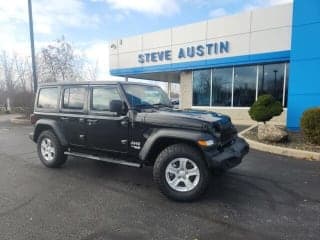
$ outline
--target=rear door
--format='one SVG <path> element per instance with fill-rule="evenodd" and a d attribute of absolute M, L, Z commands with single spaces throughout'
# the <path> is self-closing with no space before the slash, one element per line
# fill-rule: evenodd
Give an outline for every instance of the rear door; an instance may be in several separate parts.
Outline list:
<path fill-rule="evenodd" d="M 106 151 L 127 153 L 128 149 L 128 133 L 129 129 L 128 118 L 127 114 L 119 115 L 116 113 L 110 111 L 110 102 L 113 100 L 123 100 L 120 95 L 120 92 L 117 85 L 111 85 L 95 86 L 91 86 L 89 92 L 89 112 L 87 122 L 88 128 L 87 126 L 88 147 L 91 149 Z"/>
<path fill-rule="evenodd" d="M 88 85 L 78 85 L 76 86 L 67 86 L 63 87 L 62 93 L 61 106 L 61 112 L 64 113 L 60 115 L 60 122 L 63 128 L 67 140 L 71 146 L 82 147 L 86 147 L 86 121 L 87 107 L 87 103 Z"/>

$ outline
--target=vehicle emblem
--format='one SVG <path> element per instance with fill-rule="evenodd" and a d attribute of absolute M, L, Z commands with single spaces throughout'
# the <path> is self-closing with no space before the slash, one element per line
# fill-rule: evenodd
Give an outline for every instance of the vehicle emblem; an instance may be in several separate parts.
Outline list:
<path fill-rule="evenodd" d="M 141 147 L 141 143 L 136 141 L 131 141 L 130 144 L 131 147 L 135 149 L 138 149 L 138 151 Z"/>

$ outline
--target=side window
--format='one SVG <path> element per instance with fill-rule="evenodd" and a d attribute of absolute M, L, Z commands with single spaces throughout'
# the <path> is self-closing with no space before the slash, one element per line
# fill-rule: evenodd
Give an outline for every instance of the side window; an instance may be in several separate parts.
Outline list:
<path fill-rule="evenodd" d="M 62 106 L 64 109 L 81 110 L 84 108 L 85 99 L 86 97 L 86 88 L 82 87 L 72 87 L 64 89 L 63 97 L 63 101 Z"/>
<path fill-rule="evenodd" d="M 40 89 L 39 94 L 37 105 L 37 108 L 50 109 L 56 109 L 59 95 L 59 92 L 57 87 L 51 87 L 49 88 L 44 88 Z"/>
<path fill-rule="evenodd" d="M 110 107 L 110 102 L 113 100 L 121 100 L 118 90 L 116 86 L 112 86 L 108 87 L 93 87 L 92 90 L 91 104 L 90 105 L 91 110 L 96 111 L 109 111 Z"/>

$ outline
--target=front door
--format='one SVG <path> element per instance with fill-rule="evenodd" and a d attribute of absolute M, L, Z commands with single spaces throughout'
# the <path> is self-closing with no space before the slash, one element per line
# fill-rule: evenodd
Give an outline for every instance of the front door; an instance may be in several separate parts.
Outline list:
<path fill-rule="evenodd" d="M 68 142 L 71 146 L 80 147 L 86 147 L 86 123 L 85 119 L 86 115 L 87 90 L 87 86 L 79 86 L 68 86 L 63 89 L 63 92 L 61 106 L 61 111 L 64 113 L 60 115 L 60 122 L 61 124 Z"/>
<path fill-rule="evenodd" d="M 121 100 L 121 99 L 117 85 L 109 85 L 105 86 L 93 86 L 90 88 L 89 107 L 89 113 L 87 121 L 87 144 L 90 149 L 115 152 L 122 152 L 124 153 L 128 151 L 128 129 L 129 131 L 128 117 L 125 115 L 120 116 L 116 113 L 110 111 L 109 105 L 112 100 Z"/>

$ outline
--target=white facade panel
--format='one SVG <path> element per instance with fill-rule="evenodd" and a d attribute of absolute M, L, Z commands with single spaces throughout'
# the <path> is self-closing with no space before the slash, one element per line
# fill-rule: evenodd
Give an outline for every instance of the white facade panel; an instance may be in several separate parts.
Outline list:
<path fill-rule="evenodd" d="M 239 14 L 231 16 L 228 16 L 216 19 L 210 20 L 208 20 L 207 37 L 209 39 L 223 37 L 225 36 L 241 34 L 250 32 L 250 18 L 251 12 L 247 12 L 245 13 Z"/>
<path fill-rule="evenodd" d="M 172 48 L 172 63 L 185 62 L 193 61 L 204 60 L 206 59 L 206 54 L 203 55 L 205 56 L 200 56 L 196 55 L 193 57 L 187 57 L 187 56 L 184 58 L 178 58 L 179 52 L 179 51 L 182 47 L 186 55 L 187 53 L 187 49 L 188 47 L 191 48 L 193 47 L 196 52 L 196 47 L 199 45 L 205 45 L 206 43 L 206 41 L 204 40 L 202 41 L 193 42 L 191 45 L 190 43 L 184 44 L 174 45 Z"/>
<path fill-rule="evenodd" d="M 143 44 L 142 42 L 143 50 L 158 48 L 161 47 L 171 46 L 171 29 L 169 29 L 165 30 L 156 32 L 148 33 L 143 35 L 142 38 Z"/>
<path fill-rule="evenodd" d="M 206 39 L 206 30 L 207 22 L 200 22 L 198 23 L 192 24 L 184 26 L 178 27 L 172 29 L 172 45 L 181 44 L 204 40 Z"/>
<path fill-rule="evenodd" d="M 131 37 L 118 40 L 118 48 L 119 54 L 127 52 L 140 51 L 142 51 L 142 36 L 140 35 L 132 37 Z"/>
<path fill-rule="evenodd" d="M 278 51 L 289 50 L 291 47 L 291 28 L 289 27 L 285 27 L 281 28 L 278 28 L 269 30 L 254 32 L 251 35 L 251 53 L 260 53 Z"/>
<path fill-rule="evenodd" d="M 125 53 L 119 54 L 118 63 L 118 67 L 121 68 L 142 67 L 140 66 L 142 66 L 137 60 L 137 52 L 132 52 L 128 53 Z"/>
<path fill-rule="evenodd" d="M 111 69 L 161 65 L 166 64 L 197 61 L 201 60 L 230 57 L 289 50 L 291 49 L 291 32 L 292 10 L 292 4 L 274 6 L 270 8 L 254 10 L 239 14 L 220 18 L 164 30 L 114 41 L 110 43 L 110 67 Z M 193 56 L 179 57 L 180 50 L 183 49 L 186 53 L 188 48 L 196 47 L 202 46 L 206 54 L 196 54 Z M 228 49 L 220 53 L 220 49 L 214 53 L 208 54 L 207 44 L 228 44 Z M 170 58 L 165 58 L 161 57 L 163 52 L 170 52 Z M 142 59 L 140 55 L 145 55 Z M 153 59 L 149 58 L 152 54 Z"/>
<path fill-rule="evenodd" d="M 118 53 L 118 43 L 115 39 L 115 41 L 113 41 L 109 43 L 109 54 L 112 55 L 117 55 Z"/>
<path fill-rule="evenodd" d="M 114 69 L 119 68 L 118 63 L 118 55 L 112 55 L 112 58 L 111 56 L 109 61 L 110 69 Z"/>
<path fill-rule="evenodd" d="M 262 9 L 257 9 L 259 10 L 252 11 L 252 22 L 251 27 L 252 25 L 251 31 L 257 31 L 269 29 L 273 28 L 277 28 L 286 26 L 290 26 L 292 23 L 292 6 L 291 4 L 287 4 L 285 5 L 281 5 L 279 6 Z"/>
<path fill-rule="evenodd" d="M 143 57 L 144 61 L 144 63 L 142 63 L 142 66 L 150 66 L 162 64 L 170 64 L 171 62 L 171 60 L 166 60 L 165 53 L 168 49 L 171 49 L 171 46 L 165 46 L 165 47 L 149 49 L 147 49 L 144 51 L 137 53 L 135 55 L 137 63 L 138 61 L 138 56 L 141 54 L 145 56 Z M 144 54 L 146 53 L 150 55 L 147 60 L 147 58 Z M 150 60 L 154 57 L 155 61 Z M 153 55 L 152 57 L 151 55 L 152 53 Z M 172 59 L 172 56 L 171 57 Z"/>
<path fill-rule="evenodd" d="M 238 35 L 215 39 L 208 39 L 207 42 L 212 42 L 229 41 L 229 52 L 227 53 L 219 54 L 215 55 L 211 55 L 207 57 L 209 59 L 220 58 L 236 56 L 245 55 L 249 53 L 250 46 L 249 44 L 250 34 L 248 33 L 246 34 L 242 34 Z"/>

